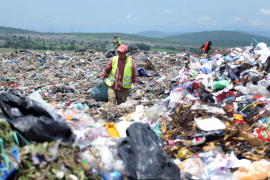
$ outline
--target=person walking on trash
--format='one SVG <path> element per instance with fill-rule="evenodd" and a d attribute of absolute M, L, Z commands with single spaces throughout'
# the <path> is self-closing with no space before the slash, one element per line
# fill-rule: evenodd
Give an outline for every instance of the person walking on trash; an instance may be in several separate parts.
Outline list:
<path fill-rule="evenodd" d="M 120 39 L 119 39 L 117 35 L 114 36 L 115 40 L 113 43 L 115 44 L 115 49 L 116 49 L 122 44 Z"/>
<path fill-rule="evenodd" d="M 115 56 L 111 58 L 104 71 L 99 82 L 98 86 L 102 88 L 104 79 L 107 78 L 105 82 L 109 87 L 108 88 L 108 94 L 109 106 L 115 106 L 117 100 L 117 105 L 123 103 L 127 100 L 128 92 L 132 87 L 132 82 L 133 84 L 133 92 L 134 94 L 137 90 L 138 86 L 138 75 L 136 67 L 134 62 L 131 58 L 127 56 L 128 50 L 127 45 L 123 44 L 118 47 L 117 52 L 118 50 L 118 56 Z"/>
<path fill-rule="evenodd" d="M 115 56 L 119 55 L 117 53 L 117 48 L 122 44 L 120 39 L 119 39 L 117 35 L 114 36 L 115 40 L 113 43 L 115 44 Z"/>

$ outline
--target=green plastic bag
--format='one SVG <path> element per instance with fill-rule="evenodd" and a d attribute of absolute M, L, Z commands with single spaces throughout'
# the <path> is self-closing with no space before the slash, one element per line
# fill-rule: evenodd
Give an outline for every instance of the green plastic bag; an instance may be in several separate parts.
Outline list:
<path fill-rule="evenodd" d="M 215 81 L 213 85 L 213 88 L 214 90 L 219 89 L 223 89 L 230 85 L 230 82 L 227 80 L 223 80 L 219 81 Z"/>

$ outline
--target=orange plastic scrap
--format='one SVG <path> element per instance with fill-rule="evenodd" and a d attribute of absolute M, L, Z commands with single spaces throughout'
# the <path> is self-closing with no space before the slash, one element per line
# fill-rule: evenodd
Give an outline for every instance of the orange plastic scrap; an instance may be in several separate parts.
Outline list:
<path fill-rule="evenodd" d="M 115 124 L 116 123 L 105 123 L 104 126 L 105 126 L 107 131 L 109 132 L 109 136 L 112 137 L 120 137 L 119 132 L 118 132 L 116 127 Z"/>

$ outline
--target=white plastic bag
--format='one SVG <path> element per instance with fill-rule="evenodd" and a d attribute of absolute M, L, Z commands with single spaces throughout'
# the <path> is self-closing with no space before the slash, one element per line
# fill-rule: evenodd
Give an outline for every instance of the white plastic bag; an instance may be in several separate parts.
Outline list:
<path fill-rule="evenodd" d="M 200 72 L 208 74 L 212 72 L 212 61 L 210 61 L 204 64 L 200 67 Z"/>
<path fill-rule="evenodd" d="M 235 87 L 234 88 L 234 89 L 240 92 L 245 95 L 249 95 L 250 93 L 249 89 L 246 87 L 242 85 Z"/>
<path fill-rule="evenodd" d="M 105 170 L 109 171 L 113 169 L 114 167 L 114 161 L 113 156 L 111 152 L 108 147 L 104 146 L 103 146 L 100 151 L 102 164 L 103 164 L 102 166 Z"/>
<path fill-rule="evenodd" d="M 193 56 L 190 56 L 190 70 L 191 72 L 196 71 L 198 71 L 200 68 L 201 64 L 200 64 L 198 59 Z"/>
<path fill-rule="evenodd" d="M 251 81 L 247 83 L 246 86 L 249 90 L 252 95 L 261 95 L 263 97 L 268 99 L 269 97 L 270 99 L 270 93 L 264 86 L 260 85 L 254 85 Z"/>

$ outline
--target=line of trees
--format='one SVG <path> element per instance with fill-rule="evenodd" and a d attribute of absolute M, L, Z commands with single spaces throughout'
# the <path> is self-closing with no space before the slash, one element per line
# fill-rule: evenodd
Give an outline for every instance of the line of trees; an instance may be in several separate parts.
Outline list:
<path fill-rule="evenodd" d="M 61 50 L 63 51 L 68 50 L 70 51 L 80 49 L 92 49 L 98 51 L 106 52 L 108 48 L 106 42 L 95 42 L 85 43 L 84 41 L 78 42 L 74 40 L 69 42 L 57 41 L 55 42 L 51 41 L 47 41 L 47 44 L 45 40 L 46 39 L 31 39 L 29 36 L 28 38 L 19 36 L 20 37 L 14 36 L 12 37 L 0 37 L 0 39 L 5 40 L 4 44 L 0 46 L 0 48 L 6 48 L 23 49 L 44 50 Z"/>

